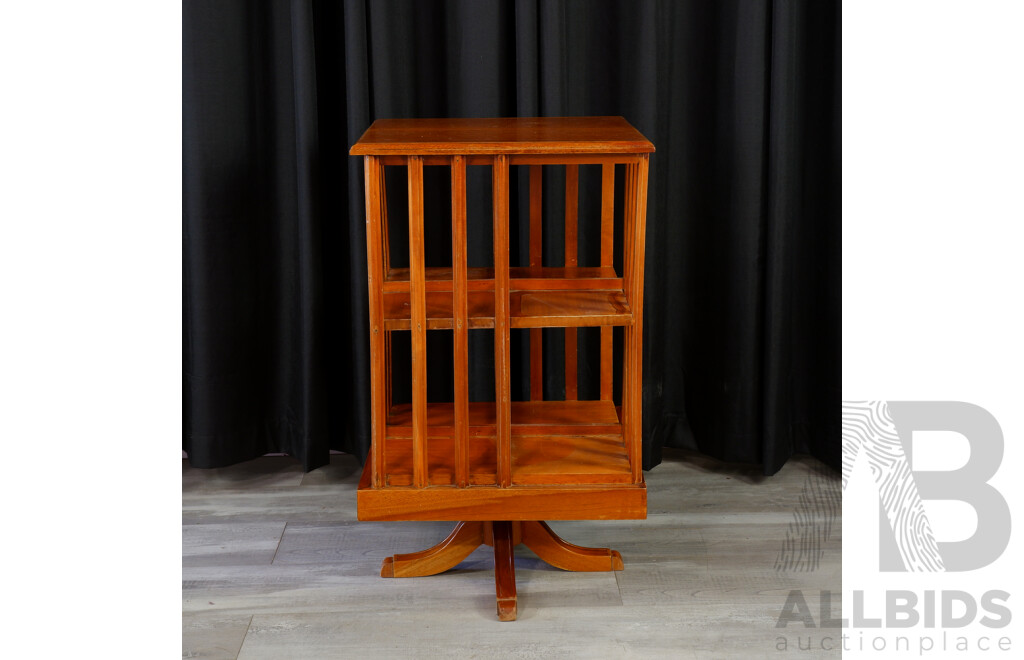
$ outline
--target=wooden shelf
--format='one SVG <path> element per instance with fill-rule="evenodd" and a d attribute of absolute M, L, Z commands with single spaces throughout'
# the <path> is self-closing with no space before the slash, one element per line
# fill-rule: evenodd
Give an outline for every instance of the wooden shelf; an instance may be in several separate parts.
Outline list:
<path fill-rule="evenodd" d="M 523 290 L 509 293 L 509 323 L 511 328 L 610 326 L 632 326 L 633 318 L 623 290 Z M 449 291 L 428 291 L 425 296 L 426 321 L 428 330 L 453 328 L 453 294 Z M 411 326 L 410 296 L 408 292 L 393 291 L 383 294 L 384 321 L 386 330 L 409 330 Z M 468 292 L 468 328 L 494 328 L 494 294 L 483 289 Z"/>
<path fill-rule="evenodd" d="M 509 269 L 510 291 L 547 290 L 623 290 L 623 281 L 612 267 L 514 267 Z M 448 267 L 425 267 L 425 290 L 429 292 L 440 291 L 452 292 L 452 269 Z M 494 273 L 493 268 L 467 268 L 467 291 L 493 291 Z M 382 288 L 385 293 L 396 292 L 407 293 L 410 287 L 409 268 L 390 268 Z"/>
<path fill-rule="evenodd" d="M 631 483 L 630 467 L 621 435 L 520 435 L 514 432 L 512 436 L 512 485 L 624 484 Z M 471 486 L 495 486 L 497 465 L 494 433 L 488 436 L 476 436 L 468 443 L 469 481 Z M 427 442 L 429 486 L 454 486 L 454 445 L 451 437 L 437 436 L 428 433 Z M 388 440 L 385 456 L 386 483 L 388 487 L 413 485 L 411 437 Z"/>
<path fill-rule="evenodd" d="M 630 468 L 617 411 L 611 401 L 535 401 L 512 403 L 512 485 L 565 484 L 628 484 L 631 480 Z M 469 403 L 469 436 L 471 440 L 468 446 L 469 480 L 471 485 L 496 485 L 495 405 L 492 401 Z M 427 444 L 429 485 L 454 485 L 454 405 L 450 403 L 432 403 L 427 408 Z M 409 404 L 394 406 L 388 418 L 385 455 L 386 485 L 391 486 L 408 486 L 412 484 L 412 410 Z"/>
<path fill-rule="evenodd" d="M 509 269 L 510 311 L 510 328 L 569 327 L 611 325 L 632 325 L 633 319 L 623 288 L 623 280 L 617 276 L 612 267 L 520 267 Z M 453 325 L 452 268 L 425 268 L 426 313 L 427 329 L 451 329 Z M 467 274 L 468 328 L 494 328 L 494 272 L 492 268 L 469 268 Z M 409 270 L 405 268 L 393 268 L 388 271 L 383 290 L 385 328 L 389 330 L 408 330 L 411 326 L 411 314 Z"/>
<path fill-rule="evenodd" d="M 611 401 L 515 401 L 510 403 L 513 433 L 524 435 L 541 435 L 546 434 L 569 435 L 582 433 L 609 434 L 620 432 L 620 422 L 617 410 Z M 469 402 L 468 407 L 469 436 L 482 436 L 493 435 L 496 415 L 496 404 L 492 402 Z M 454 403 L 428 403 L 426 422 L 432 436 L 452 437 L 454 426 Z M 392 407 L 387 417 L 386 438 L 412 438 L 412 406 L 408 404 L 399 404 Z"/>

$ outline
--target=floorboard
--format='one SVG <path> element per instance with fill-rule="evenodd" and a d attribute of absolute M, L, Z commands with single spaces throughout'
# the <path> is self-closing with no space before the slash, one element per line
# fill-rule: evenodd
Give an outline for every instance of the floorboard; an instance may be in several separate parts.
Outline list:
<path fill-rule="evenodd" d="M 811 458 L 795 457 L 775 477 L 762 477 L 754 468 L 726 465 L 689 452 L 665 449 L 665 461 L 647 474 L 649 518 L 642 521 L 567 521 L 550 523 L 555 532 L 574 544 L 617 548 L 624 558 L 625 571 L 610 573 L 571 573 L 552 568 L 520 545 L 516 556 L 519 620 L 501 624 L 495 617 L 492 549 L 483 546 L 450 572 L 429 578 L 381 579 L 378 574 L 383 556 L 420 550 L 440 541 L 451 530 L 450 522 L 356 522 L 355 490 L 361 468 L 352 456 L 332 455 L 331 464 L 307 474 L 290 458 L 268 457 L 217 470 L 196 470 L 183 465 L 182 546 L 183 657 L 256 659 L 345 657 L 544 658 L 565 656 L 603 658 L 777 658 L 780 633 L 786 636 L 793 652 L 803 628 L 775 629 L 775 622 L 791 589 L 802 589 L 809 608 L 817 614 L 820 590 L 834 591 L 833 615 L 838 617 L 841 570 L 840 478 Z M 799 651 L 799 657 L 839 657 L 839 652 Z"/>

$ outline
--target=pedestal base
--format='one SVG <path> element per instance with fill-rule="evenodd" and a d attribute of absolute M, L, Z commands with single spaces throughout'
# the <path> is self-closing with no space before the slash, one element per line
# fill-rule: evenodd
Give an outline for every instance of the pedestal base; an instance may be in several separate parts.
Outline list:
<path fill-rule="evenodd" d="M 498 618 L 503 621 L 515 620 L 517 615 L 517 598 L 515 581 L 514 546 L 522 543 L 548 564 L 564 570 L 589 572 L 623 570 L 623 562 L 619 552 L 605 548 L 588 548 L 574 545 L 562 540 L 544 521 L 465 521 L 459 523 L 447 538 L 433 547 L 416 553 L 398 554 L 384 559 L 381 570 L 381 577 L 413 577 L 435 575 L 454 567 L 481 545 L 493 546 L 495 558 L 495 580 Z"/>

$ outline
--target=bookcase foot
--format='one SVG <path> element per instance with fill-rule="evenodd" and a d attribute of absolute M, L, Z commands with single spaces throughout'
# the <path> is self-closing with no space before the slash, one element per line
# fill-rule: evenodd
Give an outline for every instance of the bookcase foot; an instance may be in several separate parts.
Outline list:
<path fill-rule="evenodd" d="M 406 554 L 397 554 L 384 560 L 382 564 L 381 577 L 420 577 L 434 575 L 444 572 L 457 565 L 483 543 L 483 523 L 478 521 L 459 522 L 450 535 L 440 543 L 428 549 L 418 552 Z"/>
<path fill-rule="evenodd" d="M 493 546 L 495 562 L 495 581 L 498 620 L 509 621 L 517 619 L 517 593 L 516 589 L 514 548 L 521 543 L 550 565 L 568 571 L 592 572 L 623 570 L 623 563 L 620 552 L 606 548 L 591 548 L 574 545 L 563 540 L 543 521 L 463 521 L 458 524 L 445 540 L 429 549 L 414 553 L 393 555 L 382 562 L 381 577 L 417 577 L 435 575 L 454 567 L 481 545 Z"/>
<path fill-rule="evenodd" d="M 593 548 L 578 546 L 567 542 L 560 537 L 543 521 L 522 522 L 522 543 L 548 564 L 567 571 L 591 572 L 624 570 L 620 552 L 606 548 Z"/>

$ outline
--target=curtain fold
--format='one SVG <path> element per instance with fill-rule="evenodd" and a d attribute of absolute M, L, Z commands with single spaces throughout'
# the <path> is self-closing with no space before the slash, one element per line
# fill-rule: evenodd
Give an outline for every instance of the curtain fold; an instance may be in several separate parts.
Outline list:
<path fill-rule="evenodd" d="M 793 453 L 811 453 L 836 468 L 839 464 L 840 294 L 840 4 L 776 0 L 720 2 L 510 1 L 279 1 L 206 3 L 186 0 L 183 27 L 183 295 L 184 447 L 193 466 L 214 468 L 275 451 L 295 455 L 308 471 L 327 462 L 330 448 L 367 456 L 369 423 L 364 212 L 362 160 L 347 156 L 348 148 L 377 117 L 623 115 L 655 144 L 649 187 L 644 354 L 644 465 L 658 464 L 662 445 L 692 448 L 727 461 L 760 464 L 767 475 L 776 472 Z M 470 265 L 490 264 L 489 176 L 469 173 Z M 471 396 L 480 401 L 493 396 L 493 353 L 487 331 L 471 332 Z M 528 178 L 514 172 L 511 217 L 512 262 L 526 258 Z M 544 331 L 545 393 L 554 399 L 564 394 L 562 332 Z M 528 332 L 513 337 L 513 394 L 528 396 Z M 427 226 L 427 264 L 440 265 L 450 258 L 450 234 L 442 221 Z M 446 218 L 447 174 L 427 171 L 427 217 Z M 560 218 L 564 200 L 558 172 L 545 172 L 544 217 Z M 595 251 L 583 225 L 597 183 L 581 177 L 581 256 Z M 399 172 L 389 174 L 389 206 L 397 228 L 404 217 L 404 186 Z M 558 266 L 563 250 L 560 223 L 545 225 L 545 261 Z M 450 333 L 430 333 L 429 364 L 450 364 Z M 595 336 L 580 332 L 580 374 L 594 374 Z M 429 397 L 450 398 L 451 378 L 430 366 Z M 402 397 L 403 340 L 396 335 L 396 397 Z M 404 243 L 396 231 L 392 254 L 401 262 Z"/>

